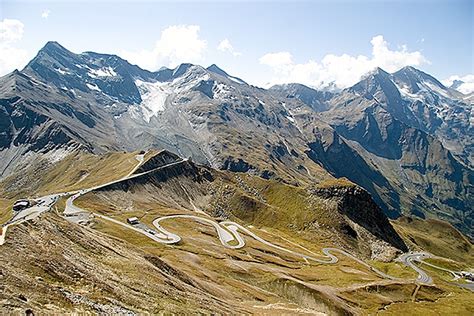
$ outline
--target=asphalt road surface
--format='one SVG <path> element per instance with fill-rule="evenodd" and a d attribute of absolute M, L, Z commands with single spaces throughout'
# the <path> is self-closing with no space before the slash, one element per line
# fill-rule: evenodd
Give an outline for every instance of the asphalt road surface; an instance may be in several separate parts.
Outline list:
<path fill-rule="evenodd" d="M 165 244 L 175 244 L 181 241 L 181 237 L 167 230 L 160 225 L 161 221 L 176 219 L 188 219 L 212 226 L 216 231 L 221 244 L 226 248 L 239 249 L 245 246 L 245 241 L 241 233 L 245 234 L 261 243 L 284 252 L 303 258 L 307 262 L 312 261 L 324 264 L 336 264 L 339 259 L 332 253 L 337 252 L 363 265 L 383 278 L 397 280 L 399 279 L 384 273 L 344 250 L 336 248 L 322 248 L 323 256 L 318 258 L 279 246 L 260 237 L 245 227 L 237 223 L 230 221 L 217 222 L 210 218 L 192 215 L 179 214 L 160 217 L 155 219 L 153 223 L 157 231 L 149 229 L 144 225 L 133 226 L 107 216 L 90 212 L 74 205 L 74 200 L 87 193 L 110 185 L 138 177 L 185 162 L 187 159 L 180 160 L 139 174 L 133 174 L 143 162 L 145 155 L 136 155 L 138 164 L 128 175 L 123 178 L 90 188 L 72 192 L 53 194 L 36 199 L 37 204 L 21 211 L 14 215 L 11 220 L 4 225 L 0 237 L 0 245 L 4 245 L 6 232 L 8 227 L 35 218 L 52 207 L 60 196 L 70 195 L 66 202 L 64 213 L 65 218 L 74 223 L 79 223 L 86 220 L 93 216 L 112 222 L 126 228 L 140 233 L 157 242 Z M 416 282 L 420 284 L 433 284 L 433 279 L 423 270 L 413 262 L 420 262 L 451 273 L 456 277 L 460 277 L 457 272 L 446 269 L 424 262 L 423 259 L 433 257 L 429 254 L 424 252 L 409 252 L 401 255 L 398 260 L 416 271 L 418 275 Z"/>
<path fill-rule="evenodd" d="M 400 261 L 414 270 L 418 273 L 417 282 L 424 284 L 431 284 L 433 283 L 433 279 L 423 270 L 416 265 L 415 266 L 414 261 L 422 262 L 422 260 L 426 258 L 433 257 L 429 254 L 424 252 L 410 252 L 408 253 L 402 254 L 399 258 Z"/>
<path fill-rule="evenodd" d="M 35 205 L 17 212 L 9 221 L 2 226 L 2 233 L 0 236 L 0 245 L 3 245 L 5 243 L 5 239 L 6 233 L 9 227 L 15 225 L 19 224 L 25 221 L 32 220 L 40 215 L 44 212 L 49 210 L 56 202 L 61 194 L 52 194 L 54 195 L 49 195 L 35 199 L 33 200 L 36 202 Z"/>

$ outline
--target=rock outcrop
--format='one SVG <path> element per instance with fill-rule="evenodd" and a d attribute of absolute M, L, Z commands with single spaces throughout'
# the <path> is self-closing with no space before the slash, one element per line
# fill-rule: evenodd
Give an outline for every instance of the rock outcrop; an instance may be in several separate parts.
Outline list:
<path fill-rule="evenodd" d="M 392 247 L 404 252 L 408 250 L 407 246 L 402 239 L 394 229 L 380 207 L 374 201 L 369 193 L 358 185 L 345 184 L 343 185 L 335 185 L 324 187 L 317 187 L 312 189 L 311 193 L 319 197 L 336 202 L 338 212 L 348 220 L 347 234 L 355 238 L 361 239 L 362 237 L 370 245 L 371 255 L 372 259 L 387 259 L 394 254 Z"/>

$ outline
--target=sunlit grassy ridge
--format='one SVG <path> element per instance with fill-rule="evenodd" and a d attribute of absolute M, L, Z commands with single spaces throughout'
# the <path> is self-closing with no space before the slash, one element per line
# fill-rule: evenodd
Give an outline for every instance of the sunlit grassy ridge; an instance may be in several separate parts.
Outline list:
<path fill-rule="evenodd" d="M 391 222 L 399 234 L 403 236 L 409 245 L 414 249 L 422 249 L 436 255 L 468 264 L 474 262 L 474 249 L 472 243 L 462 234 L 450 224 L 443 221 L 431 219 L 424 220 L 417 218 L 411 218 L 403 217 L 395 221 Z"/>
<path fill-rule="evenodd" d="M 411 280 L 417 276 L 415 272 L 399 263 L 370 261 L 370 264 L 391 275 L 402 278 L 408 281 L 392 281 L 382 279 L 364 266 L 342 255 L 337 255 L 341 261 L 334 265 L 307 262 L 298 256 L 281 251 L 245 236 L 246 246 L 238 250 L 223 248 L 211 226 L 186 219 L 165 220 L 161 223 L 164 228 L 183 237 L 178 245 L 165 245 L 155 242 L 141 234 L 106 220 L 95 218 L 87 230 L 88 234 L 96 234 L 100 240 L 112 240 L 122 246 L 118 257 L 98 257 L 89 266 L 99 264 L 127 281 L 131 288 L 142 297 L 152 296 L 157 302 L 149 306 L 155 312 L 169 308 L 184 311 L 195 310 L 206 311 L 202 298 L 216 297 L 224 303 L 251 313 L 279 314 L 278 306 L 291 309 L 293 315 L 305 310 L 337 314 L 352 313 L 359 314 L 392 313 L 414 311 L 418 313 L 448 312 L 439 302 L 446 302 L 452 313 L 462 315 L 470 311 L 466 303 L 472 293 L 449 284 L 449 278 L 441 272 L 430 269 L 430 273 L 435 279 L 436 287 L 423 287 L 414 295 L 416 287 Z M 176 176 L 160 183 L 154 183 L 152 178 L 129 184 L 126 191 L 119 186 L 89 193 L 76 200 L 75 204 L 87 210 L 109 216 L 124 223 L 128 217 L 136 216 L 151 228 L 154 218 L 174 214 L 206 215 L 195 212 L 189 202 L 190 198 L 198 208 L 211 215 L 219 205 L 224 212 L 218 214 L 219 219 L 227 217 L 242 224 L 263 238 L 285 248 L 316 257 L 321 257 L 321 248 L 333 246 L 356 251 L 356 244 L 338 230 L 341 220 L 334 203 L 312 195 L 306 187 L 289 185 L 283 181 L 265 180 L 248 174 L 212 171 L 213 180 L 198 182 L 192 177 Z M 136 165 L 135 153 L 118 154 L 90 160 L 84 168 L 76 161 L 73 168 L 61 165 L 62 170 L 51 173 L 68 188 L 85 188 L 120 178 L 129 173 Z M 183 280 L 188 280 L 198 288 L 202 296 L 192 302 L 176 295 L 169 297 L 166 293 L 177 291 L 186 297 L 186 289 L 171 282 L 160 279 L 161 271 L 152 276 L 154 286 L 167 289 L 159 293 L 144 286 L 144 277 L 135 268 L 134 262 L 139 261 L 143 270 L 143 258 L 157 256 L 175 270 L 163 269 Z M 403 236 L 408 239 L 407 231 L 416 238 L 429 236 L 428 224 L 420 223 L 412 226 L 394 222 L 405 230 Z M 69 181 L 63 173 L 75 168 L 90 170 L 90 174 L 79 182 Z M 344 178 L 319 183 L 320 188 L 338 188 L 354 185 Z M 113 289 L 91 291 L 91 297 L 102 301 Z M 463 243 L 461 236 L 453 232 L 447 242 Z M 126 302 L 133 305 L 133 296 L 124 291 L 121 295 Z M 47 275 L 52 284 L 62 284 L 58 276 Z M 141 254 L 131 256 L 123 248 L 136 250 Z M 64 209 L 65 199 L 60 199 L 55 208 Z M 55 183 L 48 190 L 59 188 Z M 84 290 L 79 283 L 75 289 Z M 443 240 L 441 234 L 434 237 Z M 75 224 L 72 230 L 80 229 Z M 92 247 L 94 240 L 88 240 Z M 64 221 L 58 217 L 54 221 Z"/>
<path fill-rule="evenodd" d="M 101 155 L 96 155 L 80 151 L 74 151 L 59 161 L 53 164 L 49 163 L 47 159 L 39 159 L 32 165 L 4 179 L 0 183 L 0 224 L 6 221 L 12 216 L 11 207 L 15 200 L 22 198 L 33 198 L 50 194 L 73 191 L 103 184 L 115 180 L 119 179 L 127 175 L 137 166 L 138 162 L 135 157 L 139 152 L 132 152 L 128 153 L 120 152 L 114 152 Z M 156 151 L 150 151 L 145 156 L 145 161 L 156 153 Z"/>
<path fill-rule="evenodd" d="M 158 255 L 182 271 L 199 279 L 202 278 L 208 282 L 219 282 L 219 293 L 226 293 L 231 289 L 233 295 L 245 300 L 262 300 L 267 303 L 276 301 L 270 293 L 280 297 L 279 301 L 306 307 L 324 305 L 325 297 L 333 293 L 351 307 L 366 314 L 381 311 L 385 306 L 385 311 L 410 310 L 416 306 L 422 311 L 429 307 L 438 312 L 438 305 L 433 303 L 449 294 L 460 299 L 460 304 L 455 304 L 456 300 L 447 298 L 452 312 L 462 314 L 468 310 L 463 304 L 467 298 L 473 296 L 466 290 L 460 290 L 445 283 L 440 280 L 438 285 L 441 289 L 429 287 L 422 287 L 413 299 L 413 294 L 416 287 L 413 283 L 393 283 L 382 280 L 364 267 L 350 259 L 340 256 L 341 261 L 337 265 L 309 264 L 296 257 L 286 254 L 246 237 L 247 246 L 240 250 L 230 250 L 222 247 L 214 230 L 209 226 L 183 219 L 164 221 L 162 225 L 168 230 L 182 236 L 182 242 L 175 246 L 166 246 L 157 244 L 143 236 L 106 221 L 98 220 L 94 228 L 140 247 L 143 251 Z M 262 226 L 250 228 L 261 237 L 296 251 L 318 254 L 325 243 L 317 240 L 309 241 L 304 233 L 295 235 L 286 233 L 280 229 Z M 176 213 L 183 213 L 183 211 L 163 208 L 145 211 L 129 211 L 115 215 L 113 210 L 106 213 L 125 222 L 127 216 L 146 214 L 142 217 L 142 221 L 150 225 L 155 217 Z M 414 279 L 416 275 L 413 270 L 397 263 L 370 262 L 375 266 L 385 272 L 401 278 Z M 330 287 L 321 292 L 310 289 L 312 285 Z M 299 279 L 300 285 L 285 279 L 285 275 Z M 337 308 L 338 304 L 331 307 L 323 307 L 326 312 Z M 424 308 L 418 307 L 424 301 Z M 87 204 L 86 200 L 82 200 L 83 205 Z M 297 294 L 296 298 L 290 293 Z M 252 306 L 259 305 L 253 302 Z"/>
<path fill-rule="evenodd" d="M 7 197 L 30 196 L 40 196 L 53 193 L 82 189 L 108 182 L 126 176 L 135 167 L 138 162 L 135 158 L 137 152 L 127 153 L 110 153 L 102 155 L 96 155 L 77 151 L 72 153 L 53 165 L 45 164 L 34 165 L 26 169 L 22 175 L 25 181 L 18 180 L 18 174 L 15 174 L 3 180 L 0 184 L 0 189 Z"/>

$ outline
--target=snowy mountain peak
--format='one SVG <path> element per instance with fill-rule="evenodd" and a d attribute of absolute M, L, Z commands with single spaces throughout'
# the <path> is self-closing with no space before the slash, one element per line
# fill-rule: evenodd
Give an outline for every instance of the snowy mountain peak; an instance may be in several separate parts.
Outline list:
<path fill-rule="evenodd" d="M 392 99 L 398 97 L 399 95 L 398 91 L 391 79 L 391 75 L 389 73 L 378 67 L 370 72 L 365 76 L 357 83 L 353 86 L 347 89 L 348 91 L 356 94 L 361 95 L 369 99 L 373 99 L 375 94 L 380 91 L 384 92 L 388 99 Z"/>
<path fill-rule="evenodd" d="M 415 93 L 422 89 L 422 86 L 427 84 L 436 88 L 434 89 L 448 90 L 445 86 L 435 78 L 428 74 L 411 66 L 407 66 L 392 74 L 393 80 L 399 84 L 402 84 L 408 87 L 411 93 Z"/>
<path fill-rule="evenodd" d="M 379 67 L 377 67 L 370 71 L 365 75 L 363 76 L 361 80 L 364 80 L 375 77 L 383 77 L 390 76 L 390 74 L 381 68 Z"/>
<path fill-rule="evenodd" d="M 47 52 L 60 51 L 68 53 L 70 53 L 69 51 L 57 42 L 55 41 L 48 41 L 42 49 L 40 49 L 40 52 Z"/>
<path fill-rule="evenodd" d="M 206 68 L 207 70 L 218 74 L 224 76 L 228 76 L 228 74 L 223 70 L 215 64 L 212 64 L 212 65 Z"/>
<path fill-rule="evenodd" d="M 186 63 L 182 63 L 173 70 L 173 77 L 179 77 L 181 76 L 189 70 L 193 65 L 194 64 Z"/>
<path fill-rule="evenodd" d="M 211 72 L 219 75 L 225 77 L 230 80 L 240 84 L 247 84 L 246 82 L 241 79 L 240 78 L 229 75 L 226 71 L 223 70 L 215 64 L 213 64 L 205 69 Z"/>

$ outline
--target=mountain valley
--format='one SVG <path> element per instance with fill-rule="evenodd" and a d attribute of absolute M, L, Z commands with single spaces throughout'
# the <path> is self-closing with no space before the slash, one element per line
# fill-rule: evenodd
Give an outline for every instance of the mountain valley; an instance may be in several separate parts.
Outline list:
<path fill-rule="evenodd" d="M 152 73 L 117 56 L 92 52 L 74 54 L 56 42 L 48 42 L 21 72 L 17 70 L 0 78 L 0 220 L 2 224 L 0 306 L 10 314 L 28 310 L 44 313 L 103 313 L 108 314 L 163 313 L 356 315 L 377 314 L 395 315 L 410 309 L 419 314 L 472 314 L 473 284 L 460 273 L 473 270 L 474 164 L 473 96 L 463 94 L 412 66 L 390 74 L 377 67 L 353 86 L 341 91 L 321 91 L 297 83 L 274 86 L 268 89 L 253 86 L 214 65 L 205 68 L 195 64 L 181 64 L 174 69 L 163 68 Z M 29 207 L 20 211 L 13 210 L 18 200 L 28 199 Z"/>

